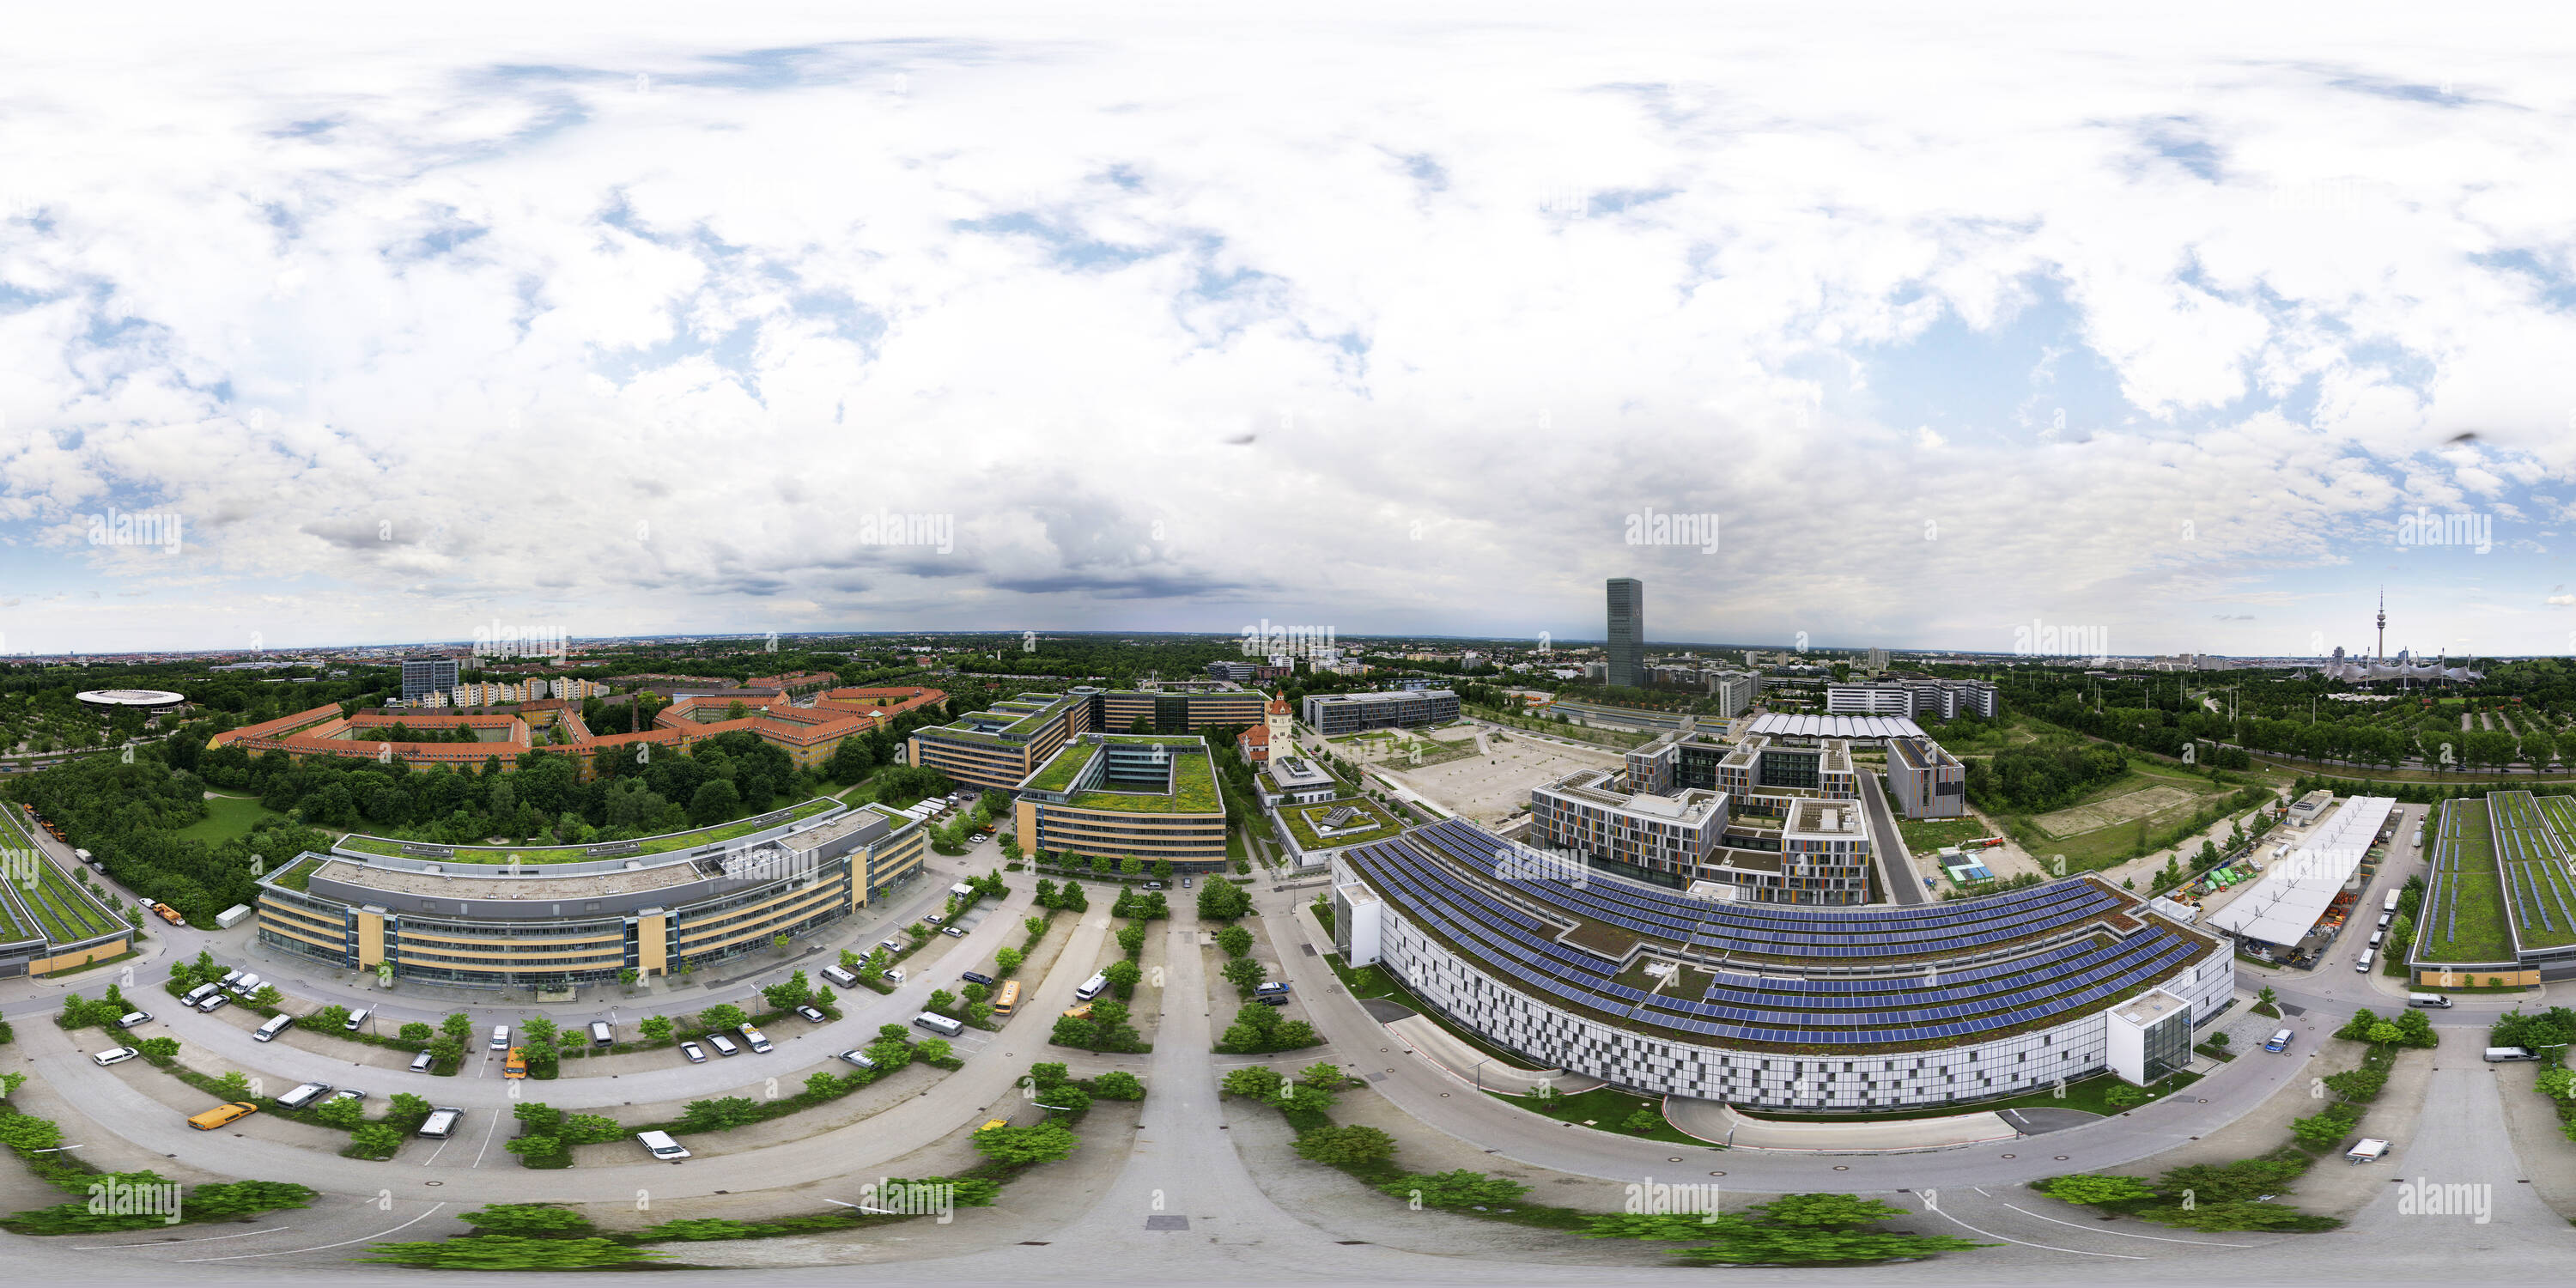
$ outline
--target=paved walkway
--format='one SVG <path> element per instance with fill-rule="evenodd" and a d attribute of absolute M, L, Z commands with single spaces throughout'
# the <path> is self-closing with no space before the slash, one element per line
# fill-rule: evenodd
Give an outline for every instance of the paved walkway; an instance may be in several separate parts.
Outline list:
<path fill-rule="evenodd" d="M 1759 1118 L 1740 1113 L 1724 1102 L 1671 1096 L 1664 1103 L 1665 1118 L 1679 1130 L 1695 1137 L 1734 1148 L 1825 1153 L 1878 1154 L 1944 1149 L 2017 1138 L 2023 1133 L 1992 1111 L 1934 1117 L 1868 1122 L 1807 1122 Z"/>
<path fill-rule="evenodd" d="M 1385 1024 L 1386 1028 L 1412 1045 L 1416 1052 L 1478 1089 L 1522 1096 L 1543 1085 L 1569 1095 L 1590 1091 L 1604 1085 L 1603 1080 L 1585 1075 L 1572 1075 L 1558 1069 L 1540 1070 L 1516 1065 L 1485 1055 L 1429 1019 L 1418 1015 Z"/>

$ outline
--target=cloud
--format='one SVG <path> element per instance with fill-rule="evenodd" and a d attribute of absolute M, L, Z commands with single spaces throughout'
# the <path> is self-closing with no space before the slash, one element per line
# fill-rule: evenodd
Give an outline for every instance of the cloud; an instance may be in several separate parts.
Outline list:
<path fill-rule="evenodd" d="M 265 27 L 219 70 L 198 51 L 245 33 L 198 14 L 116 40 L 38 25 L 0 123 L 19 126 L 0 244 L 1 567 L 55 606 L 0 623 L 21 648 L 184 646 L 259 629 L 273 642 L 456 637 L 493 613 L 558 620 L 574 632 L 852 627 L 1232 629 L 1248 619 L 1533 636 L 1597 631 L 1602 577 L 1646 577 L 1659 638 L 1845 638 L 2009 648 L 1995 620 L 2099 621 L 2142 649 L 2194 647 L 2177 622 L 2226 596 L 2314 591 L 2248 647 L 2286 647 L 2362 611 L 2346 560 L 2414 505 L 2562 518 L 2576 459 L 2567 237 L 2554 181 L 2576 147 L 2548 113 L 2556 70 L 2510 50 L 2435 94 L 2398 58 L 2321 63 L 2296 22 L 1968 35 L 1923 18 L 1858 32 L 1764 17 L 1740 44 L 1637 42 L 1615 14 L 1585 28 L 1418 24 L 1329 11 L 1239 57 L 1238 31 L 949 18 L 899 28 L 785 13 L 719 26 L 656 10 L 620 27 L 469 7 L 431 24 Z M 112 503 L 187 515 L 190 547 L 162 567 L 106 558 L 64 525 Z M 1722 549 L 1627 547 L 1618 519 L 1645 507 L 1723 517 Z M 2410 622 L 2468 613 L 2482 639 L 2509 635 L 2424 556 Z M 864 538 L 861 514 L 947 516 L 948 550 Z M 150 584 L 148 606 L 59 597 Z"/>

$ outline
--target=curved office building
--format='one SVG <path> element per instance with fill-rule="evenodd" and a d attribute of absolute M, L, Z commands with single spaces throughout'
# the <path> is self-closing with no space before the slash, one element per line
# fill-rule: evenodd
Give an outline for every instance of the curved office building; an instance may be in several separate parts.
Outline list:
<path fill-rule="evenodd" d="M 2023 1093 L 2110 1070 L 2136 1082 L 2151 1082 L 2189 1062 L 2192 1026 L 2217 1014 L 2233 993 L 2232 959 L 2211 938 L 2148 913 L 2135 898 L 2088 876 L 1982 898 L 1912 907 L 1809 908 L 1700 899 L 1595 872 L 1453 820 L 1343 852 L 1335 858 L 1336 933 L 1346 963 L 1380 965 L 1454 1022 L 1533 1061 L 1637 1090 L 1781 1110 L 1831 1111 L 1966 1102 Z"/>
<path fill-rule="evenodd" d="M 346 968 L 391 969 L 396 977 L 456 987 L 543 987 L 615 980 L 628 968 L 645 977 L 724 960 L 827 926 L 919 874 L 927 847 L 922 823 L 876 804 L 851 809 L 827 799 L 716 828 L 590 847 L 437 847 L 347 835 L 327 854 L 306 853 L 260 882 L 258 937 L 265 945 Z"/>

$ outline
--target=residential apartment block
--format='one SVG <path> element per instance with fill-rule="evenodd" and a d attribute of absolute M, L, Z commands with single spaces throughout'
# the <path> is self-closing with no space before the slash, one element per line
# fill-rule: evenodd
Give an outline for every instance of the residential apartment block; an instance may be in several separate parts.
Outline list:
<path fill-rule="evenodd" d="M 1906 818 L 1951 818 L 1965 816 L 1964 765 L 1930 738 L 1893 738 L 1887 744 L 1886 780 L 1892 805 Z"/>

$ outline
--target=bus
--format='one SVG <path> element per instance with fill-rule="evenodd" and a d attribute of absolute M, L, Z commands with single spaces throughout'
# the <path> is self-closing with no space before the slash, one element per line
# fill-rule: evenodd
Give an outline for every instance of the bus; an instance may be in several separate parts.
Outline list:
<path fill-rule="evenodd" d="M 1011 980 L 1003 982 L 1000 992 L 992 1004 L 993 1014 L 998 1017 L 1008 1017 L 1014 1013 L 1021 989 L 1021 981 Z"/>

